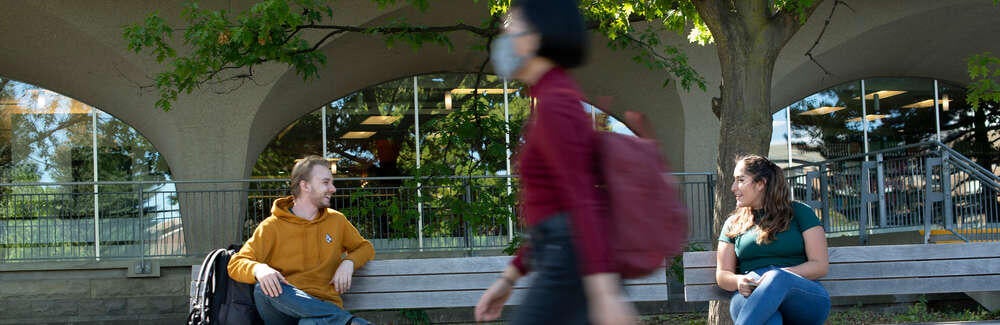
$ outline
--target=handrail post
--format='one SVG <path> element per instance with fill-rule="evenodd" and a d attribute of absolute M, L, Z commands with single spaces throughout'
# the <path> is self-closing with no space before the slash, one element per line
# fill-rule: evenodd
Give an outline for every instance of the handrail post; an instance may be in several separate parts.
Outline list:
<path fill-rule="evenodd" d="M 423 176 L 417 176 L 418 180 L 416 183 L 417 205 L 418 218 L 417 223 L 418 251 L 422 252 L 424 247 L 423 227 L 424 225 L 424 216 L 422 192 L 422 186 L 423 182 L 418 178 Z"/>
<path fill-rule="evenodd" d="M 820 165 L 819 175 L 820 179 L 820 191 L 821 213 L 823 225 L 826 232 L 830 230 L 831 219 L 829 198 L 829 191 L 828 189 L 829 183 L 826 165 Z"/>
<path fill-rule="evenodd" d="M 465 239 L 466 249 L 472 249 L 472 233 L 470 227 L 470 223 L 466 215 L 462 216 L 463 223 L 465 230 Z M 472 205 L 471 183 L 471 179 L 467 177 L 463 178 L 463 182 L 465 193 L 464 198 L 467 205 Z"/>
<path fill-rule="evenodd" d="M 95 255 L 95 260 L 99 262 L 101 257 L 100 244 L 101 240 L 100 229 L 100 220 L 99 213 L 100 215 L 99 198 L 99 185 L 95 182 L 93 186 L 94 210 L 94 215 Z"/>
<path fill-rule="evenodd" d="M 712 173 L 708 174 L 706 179 L 707 185 L 706 189 L 708 200 L 708 205 L 705 211 L 709 211 L 709 216 L 708 221 L 710 233 L 708 235 L 710 241 L 716 232 L 714 218 L 715 191 L 716 174 Z"/>
<path fill-rule="evenodd" d="M 943 165 L 942 159 L 937 157 L 927 157 L 925 160 L 925 195 L 923 211 L 924 223 L 924 244 L 928 243 L 931 235 L 931 227 L 933 219 L 932 215 L 934 208 L 934 203 L 943 200 L 943 193 L 934 191 L 933 180 L 935 174 L 933 171 L 934 167 Z"/>
<path fill-rule="evenodd" d="M 144 208 L 142 188 L 142 184 L 140 183 L 136 185 L 138 217 L 138 225 L 140 225 L 139 229 L 134 231 L 138 231 L 138 238 L 140 243 L 139 248 L 139 253 L 140 263 L 144 265 L 144 258 L 146 254 L 145 244 L 147 239 L 144 224 L 145 223 L 144 216 Z"/>
<path fill-rule="evenodd" d="M 951 189 L 951 169 L 948 163 L 950 155 L 947 151 L 942 152 L 941 165 L 941 171 L 943 210 L 943 216 L 945 223 L 945 228 L 951 230 L 954 228 L 954 213 Z"/>
<path fill-rule="evenodd" d="M 862 163 L 861 168 L 859 195 L 861 203 L 859 207 L 860 211 L 858 219 L 859 225 L 859 245 L 868 245 L 868 223 L 871 213 L 870 208 L 870 204 L 874 195 L 871 192 L 870 170 L 872 162 L 866 160 Z"/>
<path fill-rule="evenodd" d="M 884 166 L 884 158 L 882 153 L 878 153 L 876 161 L 877 165 L 877 188 L 878 192 L 877 194 L 878 198 L 879 218 L 880 227 L 885 228 L 887 225 L 887 214 L 886 193 Z"/>

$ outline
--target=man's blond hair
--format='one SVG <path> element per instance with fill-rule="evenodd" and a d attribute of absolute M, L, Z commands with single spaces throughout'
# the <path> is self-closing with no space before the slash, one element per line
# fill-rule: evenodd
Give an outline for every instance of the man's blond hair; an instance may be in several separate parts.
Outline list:
<path fill-rule="evenodd" d="M 290 181 L 290 189 L 291 193 L 294 197 L 298 197 L 300 193 L 300 183 L 303 181 L 309 182 L 312 168 L 315 166 L 322 166 L 325 168 L 330 168 L 330 161 L 322 157 L 315 155 L 310 155 L 299 160 L 292 169 Z"/>

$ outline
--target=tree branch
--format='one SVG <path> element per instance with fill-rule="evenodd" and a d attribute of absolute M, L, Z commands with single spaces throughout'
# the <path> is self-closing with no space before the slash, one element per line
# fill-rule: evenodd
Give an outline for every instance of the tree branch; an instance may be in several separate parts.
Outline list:
<path fill-rule="evenodd" d="M 664 56 L 654 49 L 651 45 L 636 38 L 630 34 L 627 34 L 623 36 L 630 41 L 635 43 L 639 45 L 650 53 L 658 59 L 665 61 L 669 61 L 670 59 Z"/>
<path fill-rule="evenodd" d="M 844 5 L 853 12 L 856 11 L 851 7 L 843 0 L 836 0 L 829 14 L 825 20 L 822 28 L 819 34 L 814 42 L 804 55 L 806 56 L 823 71 L 825 75 L 830 76 L 834 75 L 815 59 L 814 55 L 812 52 L 818 45 L 820 41 L 825 34 L 835 12 L 839 4 L 840 5 Z"/>
<path fill-rule="evenodd" d="M 384 35 L 393 34 L 424 33 L 444 33 L 460 31 L 466 31 L 484 37 L 489 37 L 497 35 L 500 31 L 496 28 L 482 28 L 462 23 L 444 26 L 407 26 L 385 27 L 362 27 L 342 25 L 330 25 L 310 24 L 298 26 L 293 34 L 301 30 L 313 29 L 320 30 L 334 30 L 342 32 L 356 32 L 361 33 L 384 34 Z"/>
<path fill-rule="evenodd" d="M 292 55 L 307 53 L 316 51 L 318 48 L 330 38 L 336 35 L 343 33 L 348 31 L 340 30 L 330 32 L 326 35 L 319 41 L 315 43 L 312 47 L 308 49 L 304 49 L 296 51 L 289 53 Z"/>

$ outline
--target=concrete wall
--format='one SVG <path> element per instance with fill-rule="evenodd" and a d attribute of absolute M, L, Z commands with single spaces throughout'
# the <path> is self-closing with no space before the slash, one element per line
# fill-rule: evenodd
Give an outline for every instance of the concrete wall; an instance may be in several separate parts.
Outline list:
<path fill-rule="evenodd" d="M 0 324 L 54 323 L 105 324 L 181 324 L 187 317 L 191 265 L 201 262 L 190 260 L 176 260 L 160 265 L 158 277 L 128 277 L 130 262 L 72 263 L 57 262 L 43 263 L 33 263 L 29 266 L 21 265 L 0 265 L 0 320 Z"/>

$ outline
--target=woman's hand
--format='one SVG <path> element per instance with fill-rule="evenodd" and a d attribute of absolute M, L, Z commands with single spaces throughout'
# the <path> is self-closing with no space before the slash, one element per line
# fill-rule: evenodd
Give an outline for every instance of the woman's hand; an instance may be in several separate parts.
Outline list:
<path fill-rule="evenodd" d="M 513 290 L 513 281 L 508 278 L 501 277 L 491 285 L 481 297 L 475 308 L 475 317 L 477 322 L 496 320 L 501 314 L 505 303 L 510 296 Z"/>
<path fill-rule="evenodd" d="M 632 305 L 625 298 L 621 289 L 619 275 L 614 273 L 598 273 L 585 276 L 583 280 L 588 303 L 589 315 L 591 322 L 598 325 L 612 325 L 635 324 L 638 322 L 638 318 L 637 313 Z"/>
<path fill-rule="evenodd" d="M 737 286 L 738 290 L 743 297 L 748 297 L 759 284 L 759 282 L 748 276 L 743 275 L 738 278 L 737 282 Z"/>
<path fill-rule="evenodd" d="M 632 304 L 625 300 L 624 297 L 616 294 L 607 294 L 595 299 L 590 299 L 589 307 L 590 319 L 594 324 L 605 325 L 614 325 L 637 324 L 638 320 L 637 313 Z"/>

